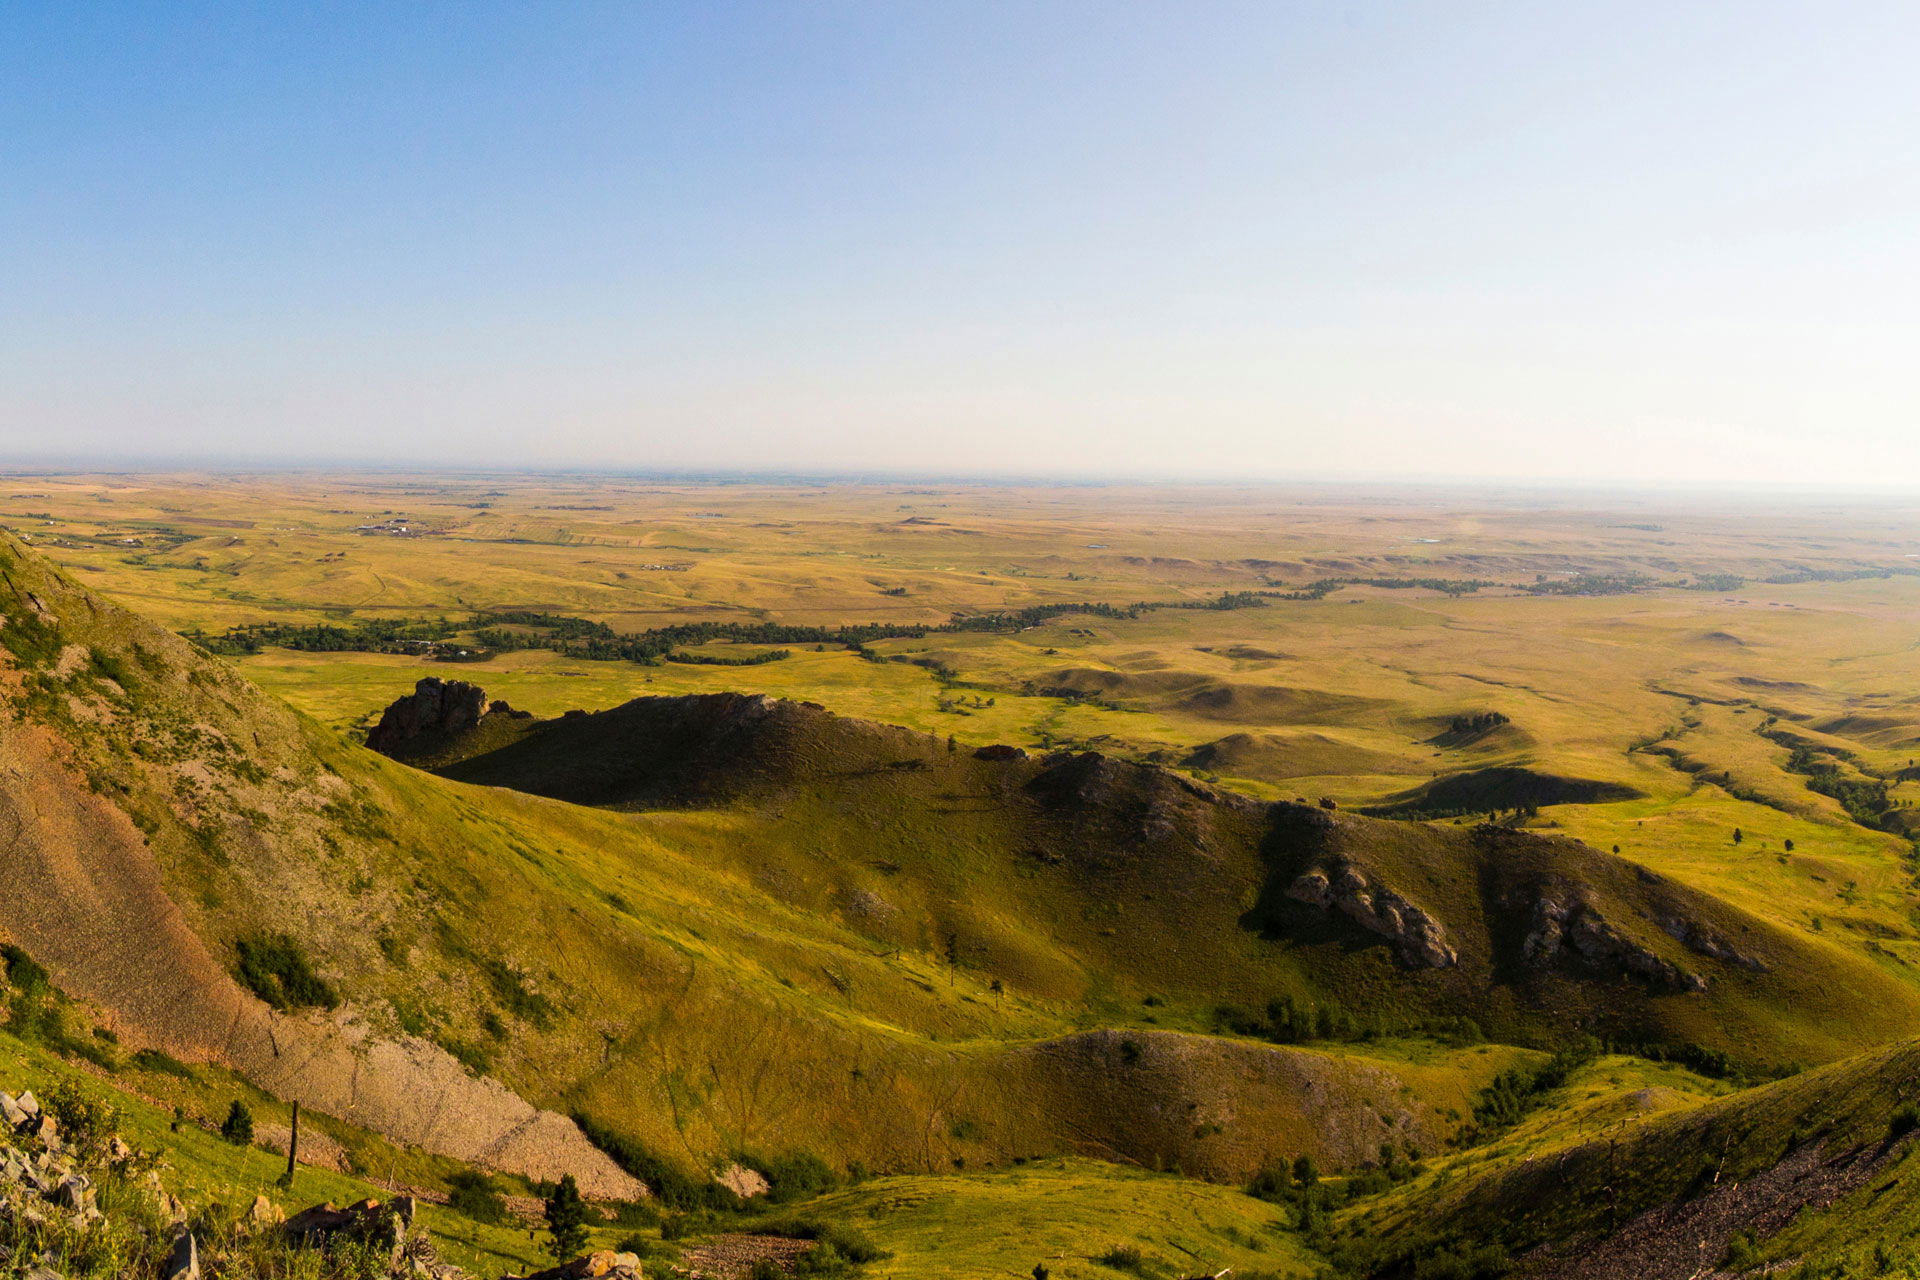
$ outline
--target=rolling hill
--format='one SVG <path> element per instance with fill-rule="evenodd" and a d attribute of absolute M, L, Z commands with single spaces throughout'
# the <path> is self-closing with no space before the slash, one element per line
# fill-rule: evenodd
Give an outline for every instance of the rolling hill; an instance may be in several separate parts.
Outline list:
<path fill-rule="evenodd" d="M 1885 1048 L 1916 1026 L 1920 993 L 1893 968 L 1580 840 L 1477 824 L 1408 822 L 1231 794 L 1162 767 L 1086 752 L 980 747 L 756 694 L 661 697 L 547 719 L 518 714 L 470 686 L 426 681 L 391 707 L 369 750 L 287 709 L 209 654 L 86 591 L 23 545 L 0 541 L 0 819 L 8 833 L 0 929 L 126 1044 L 232 1068 L 272 1094 L 443 1155 L 545 1179 L 567 1170 L 605 1198 L 748 1156 L 817 1154 L 837 1169 L 958 1180 L 1054 1157 L 1082 1157 L 1236 1183 L 1297 1154 L 1358 1174 L 1389 1149 L 1434 1154 L 1475 1137 L 1475 1110 L 1497 1078 L 1586 1033 L 1651 1053 L 1726 1061 L 1754 1075 L 1829 1063 L 1772 1085 L 1620 1119 L 1608 1138 L 1539 1136 L 1465 1152 L 1347 1215 L 1391 1246 L 1361 1265 L 1389 1273 L 1426 1245 L 1475 1230 L 1571 1277 L 1567 1241 L 1638 1229 L 1711 1195 L 1726 1170 L 1790 1203 L 1804 1171 L 1844 1165 L 1819 1187 L 1862 1198 L 1904 1157 L 1912 1047 Z M 1883 1192 L 1871 1211 L 1907 1221 L 1905 1193 Z M 1643 1172 L 1631 1197 L 1607 1191 L 1621 1163 Z M 1780 1224 L 1743 1208 L 1725 1234 Z M 1845 1246 L 1797 1224 L 1808 1251 Z"/>

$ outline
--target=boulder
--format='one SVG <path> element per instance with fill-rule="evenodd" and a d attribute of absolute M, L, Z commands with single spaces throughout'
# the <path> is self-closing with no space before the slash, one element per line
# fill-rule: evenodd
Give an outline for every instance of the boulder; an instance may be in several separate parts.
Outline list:
<path fill-rule="evenodd" d="M 162 1280 L 200 1280 L 201 1273 L 198 1260 L 196 1239 L 191 1232 L 184 1232 L 176 1239 L 161 1270 Z"/>
<path fill-rule="evenodd" d="M 282 1231 L 294 1243 L 320 1245 L 337 1235 L 389 1250 L 390 1263 L 397 1269 L 414 1260 L 428 1265 L 435 1261 L 425 1231 L 414 1232 L 415 1203 L 412 1197 L 400 1197 L 388 1204 L 368 1198 L 341 1209 L 329 1202 L 309 1207 L 287 1219 Z"/>
<path fill-rule="evenodd" d="M 54 1197 L 59 1204 L 73 1212 L 83 1213 L 90 1207 L 93 1196 L 92 1180 L 83 1174 L 73 1173 L 62 1180 L 55 1189 Z"/>
<path fill-rule="evenodd" d="M 503 1277 L 503 1280 L 600 1280 L 605 1277 L 614 1280 L 638 1280 L 642 1275 L 642 1262 L 636 1254 L 601 1250 L 525 1277 Z"/>
<path fill-rule="evenodd" d="M 343 1229 L 354 1221 L 354 1214 L 339 1208 L 329 1201 L 308 1208 L 288 1218 L 284 1225 L 284 1232 L 289 1238 L 303 1242 L 321 1238 Z"/>

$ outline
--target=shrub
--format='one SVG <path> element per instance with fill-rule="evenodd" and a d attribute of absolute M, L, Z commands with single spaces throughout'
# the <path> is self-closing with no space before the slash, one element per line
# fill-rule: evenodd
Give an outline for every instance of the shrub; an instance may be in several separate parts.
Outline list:
<path fill-rule="evenodd" d="M 47 1090 L 41 1100 L 46 1109 L 53 1115 L 64 1138 L 88 1158 L 97 1158 L 104 1150 L 109 1139 L 114 1136 L 122 1120 L 120 1110 L 109 1102 L 89 1096 L 70 1081 L 60 1081 Z"/>
<path fill-rule="evenodd" d="M 847 1226 L 809 1218 L 775 1220 L 752 1228 L 754 1234 L 814 1241 L 814 1247 L 795 1260 L 795 1274 L 816 1275 L 837 1275 L 851 1267 L 885 1259 L 892 1256 L 877 1246 L 865 1235 Z"/>
<path fill-rule="evenodd" d="M 766 1198 L 769 1203 L 789 1203 L 812 1198 L 835 1188 L 840 1180 L 824 1161 L 812 1153 L 796 1152 L 768 1158 L 745 1154 L 738 1157 L 739 1163 L 761 1174 L 770 1185 Z M 956 1138 L 967 1136 L 960 1131 L 967 1121 L 955 1121 L 952 1132 Z"/>
<path fill-rule="evenodd" d="M 8 985 L 21 995 L 34 996 L 46 993 L 51 987 L 50 975 L 47 970 L 29 957 L 25 951 L 13 944 L 0 945 L 0 958 L 6 962 L 6 978 Z"/>
<path fill-rule="evenodd" d="M 132 1065 L 140 1069 L 185 1079 L 195 1079 L 195 1073 L 192 1067 L 162 1051 L 150 1048 L 142 1048 L 131 1056 Z"/>
<path fill-rule="evenodd" d="M 490 1177 L 476 1170 L 462 1170 L 449 1177 L 449 1207 L 469 1218 L 481 1223 L 497 1225 L 507 1221 L 508 1213 L 504 1198 Z"/>
<path fill-rule="evenodd" d="M 1730 1240 L 1721 1264 L 1721 1269 L 1731 1271 L 1743 1271 L 1753 1268 L 1759 1261 L 1759 1253 L 1752 1233 L 1743 1231 L 1735 1234 Z"/>
<path fill-rule="evenodd" d="M 614 1214 L 613 1221 L 615 1225 L 625 1228 L 646 1228 L 657 1227 L 660 1223 L 662 1215 L 658 1207 L 645 1201 L 618 1201 L 609 1206 Z"/>
<path fill-rule="evenodd" d="M 1131 1246 L 1116 1246 L 1093 1259 L 1098 1263 L 1113 1269 L 1138 1274 L 1144 1274 L 1146 1264 L 1143 1254 L 1138 1248 Z"/>
<path fill-rule="evenodd" d="M 1476 1130 L 1482 1136 L 1511 1127 L 1538 1105 L 1547 1094 L 1563 1085 L 1574 1071 L 1590 1063 L 1598 1056 L 1601 1045 L 1590 1037 L 1584 1037 L 1538 1066 L 1517 1067 L 1501 1073 L 1480 1095 L 1474 1105 L 1473 1114 Z"/>
<path fill-rule="evenodd" d="M 1889 1120 L 1887 1135 L 1889 1141 L 1902 1137 L 1920 1127 L 1920 1107 L 1907 1102 L 1894 1111 Z"/>
<path fill-rule="evenodd" d="M 314 972 L 298 943 L 288 935 L 272 935 L 236 941 L 236 976 L 248 989 L 275 1008 L 288 1009 L 307 1007 L 336 1008 L 340 1002 L 337 992 Z"/>
<path fill-rule="evenodd" d="M 1292 1191 L 1292 1179 L 1288 1162 L 1281 1158 L 1263 1165 L 1246 1187 L 1247 1194 L 1261 1200 L 1278 1203 L 1290 1199 Z"/>

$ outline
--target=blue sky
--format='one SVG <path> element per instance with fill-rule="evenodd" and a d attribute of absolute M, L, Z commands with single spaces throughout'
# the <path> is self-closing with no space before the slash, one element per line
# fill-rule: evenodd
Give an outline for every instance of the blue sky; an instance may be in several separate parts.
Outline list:
<path fill-rule="evenodd" d="M 1892 4 L 819 3 L 207 4 L 15 2 L 0 5 L 0 458 L 91 457 L 1224 476 L 1396 476 L 1881 484 L 1920 478 L 1914 342 L 1920 331 L 1920 9 Z"/>

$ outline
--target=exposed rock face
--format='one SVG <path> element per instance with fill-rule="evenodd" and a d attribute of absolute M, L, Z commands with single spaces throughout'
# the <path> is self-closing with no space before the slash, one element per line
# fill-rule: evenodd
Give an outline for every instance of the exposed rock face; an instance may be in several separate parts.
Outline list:
<path fill-rule="evenodd" d="M 488 714 L 515 714 L 503 700 L 489 703 L 484 688 L 462 681 L 444 681 L 435 676 L 419 680 L 413 694 L 401 697 L 387 707 L 379 723 L 368 734 L 366 746 L 390 757 L 404 752 L 408 746 L 424 736 L 452 736 L 473 728 Z"/>
<path fill-rule="evenodd" d="M 1695 993 L 1706 990 L 1706 978 L 1663 959 L 1616 928 L 1576 889 L 1561 885 L 1547 885 L 1535 901 L 1522 951 L 1528 961 L 1542 965 L 1550 964 L 1564 952 L 1570 952 L 1587 962 L 1633 976 L 1660 990 Z"/>
<path fill-rule="evenodd" d="M 1457 964 L 1457 950 L 1449 943 L 1443 926 L 1431 915 L 1384 885 L 1373 883 L 1355 867 L 1345 866 L 1332 870 L 1314 869 L 1299 876 L 1287 890 L 1288 897 L 1324 910 L 1338 910 L 1364 928 L 1394 943 L 1404 964 L 1417 968 L 1444 968 Z"/>
<path fill-rule="evenodd" d="M 1771 972 L 1772 965 L 1755 955 L 1741 951 L 1715 929 L 1701 922 L 1688 920 L 1680 917 L 1670 917 L 1659 920 L 1660 928 L 1694 952 L 1757 972 Z"/>
<path fill-rule="evenodd" d="M 994 744 L 978 748 L 973 754 L 978 759 L 994 761 L 1016 761 L 1028 759 L 1028 753 L 1025 749 L 1007 744 Z"/>

